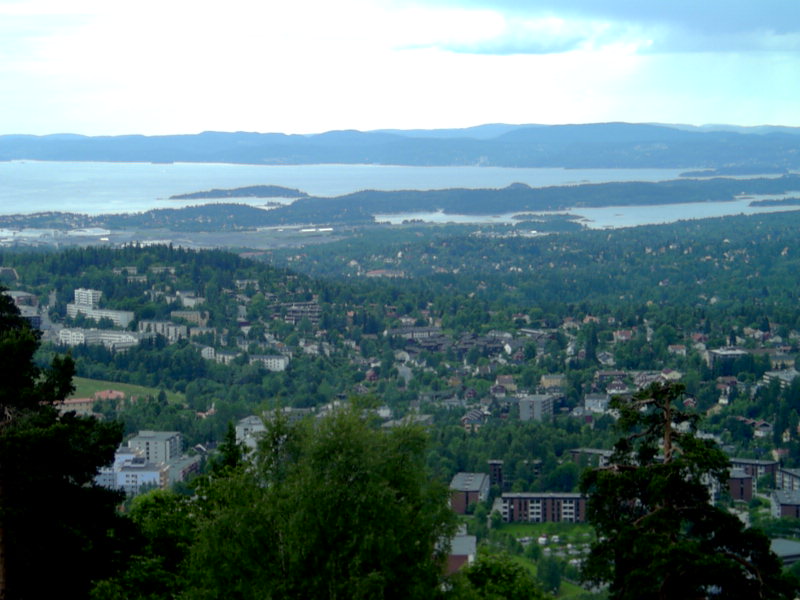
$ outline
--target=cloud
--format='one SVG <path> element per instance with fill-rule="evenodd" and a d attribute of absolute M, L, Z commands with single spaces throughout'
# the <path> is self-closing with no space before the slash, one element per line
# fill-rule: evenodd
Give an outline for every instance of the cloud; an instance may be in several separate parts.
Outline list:
<path fill-rule="evenodd" d="M 496 37 L 458 45 L 441 45 L 453 51 L 496 54 L 521 53 L 558 53 L 582 47 L 622 43 L 635 45 L 638 51 L 653 53 L 669 52 L 800 51 L 800 21 L 796 2 L 783 0 L 672 0 L 668 2 L 633 0 L 433 0 L 425 4 L 457 10 L 492 11 L 509 25 Z M 536 35 L 536 30 L 526 31 L 527 24 L 558 21 L 571 25 L 562 28 L 560 34 L 548 36 L 543 40 Z"/>

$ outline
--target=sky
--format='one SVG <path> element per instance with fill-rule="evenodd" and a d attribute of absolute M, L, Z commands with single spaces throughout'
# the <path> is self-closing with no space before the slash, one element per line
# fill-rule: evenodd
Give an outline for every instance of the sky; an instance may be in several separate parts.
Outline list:
<path fill-rule="evenodd" d="M 209 131 L 308 133 L 343 130 L 460 128 L 489 123 L 552 124 L 619 121 L 672 123 L 800 126 L 800 1 L 783 0 L 237 0 L 0 0 L 0 134 L 187 134 Z"/>

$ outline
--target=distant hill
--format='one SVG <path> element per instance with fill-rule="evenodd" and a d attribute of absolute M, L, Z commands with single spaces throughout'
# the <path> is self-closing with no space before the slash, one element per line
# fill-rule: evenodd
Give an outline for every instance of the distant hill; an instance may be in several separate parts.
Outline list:
<path fill-rule="evenodd" d="M 768 127 L 753 128 L 710 126 L 701 128 L 682 125 L 603 123 L 599 124 L 546 126 L 493 124 L 464 129 L 421 130 L 335 131 L 314 135 L 206 132 L 197 135 L 91 137 L 69 134 L 41 136 L 21 135 L 0 136 L 0 160 L 97 161 L 126 162 L 211 162 L 261 164 L 384 164 L 430 166 L 474 165 L 514 167 L 616 168 L 667 168 L 742 169 L 748 172 L 780 172 L 800 169 L 800 128 Z"/>

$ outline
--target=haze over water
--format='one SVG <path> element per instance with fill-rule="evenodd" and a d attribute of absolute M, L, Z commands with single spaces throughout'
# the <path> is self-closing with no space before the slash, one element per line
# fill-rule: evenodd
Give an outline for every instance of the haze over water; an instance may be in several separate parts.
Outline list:
<path fill-rule="evenodd" d="M 0 214 L 27 214 L 51 211 L 69 212 L 93 215 L 145 211 L 158 208 L 176 208 L 213 202 L 235 202 L 261 206 L 270 201 L 290 201 L 289 199 L 241 198 L 214 200 L 169 200 L 169 196 L 213 189 L 227 189 L 257 185 L 276 185 L 300 190 L 313 196 L 332 197 L 369 189 L 378 190 L 466 188 L 502 188 L 516 182 L 539 187 L 620 181 L 659 181 L 678 178 L 685 169 L 587 169 L 476 167 L 425 167 L 366 165 L 303 165 L 269 166 L 214 163 L 126 163 L 9 161 L 0 164 Z M 594 228 L 619 227 L 672 222 L 682 219 L 716 217 L 741 213 L 772 212 L 788 209 L 777 207 L 750 207 L 748 198 L 729 202 L 697 203 L 669 205 L 581 208 L 567 211 L 587 218 L 586 225 Z M 434 212 L 376 216 L 382 221 L 399 223 L 408 218 L 434 222 L 512 222 L 512 214 L 487 216 L 449 215 Z"/>
<path fill-rule="evenodd" d="M 682 169 L 520 169 L 496 167 L 422 167 L 363 165 L 321 165 L 265 166 L 228 164 L 176 163 L 167 164 L 72 162 L 9 161 L 0 163 L 0 213 L 7 214 L 55 211 L 95 214 L 140 212 L 156 208 L 174 208 L 211 202 L 194 200 L 178 201 L 167 199 L 172 195 L 221 188 L 225 189 L 256 185 L 275 185 L 298 189 L 313 196 L 336 196 L 368 189 L 379 190 L 465 188 L 500 188 L 519 182 L 535 187 L 616 181 L 656 181 L 677 178 Z M 235 200 L 261 206 L 269 199 L 250 199 Z"/>

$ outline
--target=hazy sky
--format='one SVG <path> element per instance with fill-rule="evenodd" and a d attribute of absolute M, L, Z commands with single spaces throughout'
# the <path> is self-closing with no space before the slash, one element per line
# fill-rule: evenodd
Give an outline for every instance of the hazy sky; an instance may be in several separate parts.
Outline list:
<path fill-rule="evenodd" d="M 486 123 L 571 123 L 617 121 L 704 124 L 708 123 L 800 125 L 800 3 L 796 0 L 431 0 L 215 0 L 0 0 L 0 134 L 73 132 L 92 135 L 194 133 L 206 130 L 305 133 L 350 129 L 463 127 Z"/>

